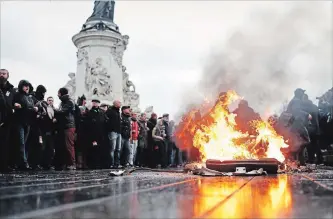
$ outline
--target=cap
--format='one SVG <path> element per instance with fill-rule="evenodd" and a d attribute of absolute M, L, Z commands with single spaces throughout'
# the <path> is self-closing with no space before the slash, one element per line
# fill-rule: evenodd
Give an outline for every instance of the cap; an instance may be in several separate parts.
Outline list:
<path fill-rule="evenodd" d="M 169 117 L 169 114 L 166 113 L 161 116 L 163 117 Z"/>
<path fill-rule="evenodd" d="M 92 99 L 91 102 L 101 103 L 100 102 L 100 100 L 96 99 Z"/>

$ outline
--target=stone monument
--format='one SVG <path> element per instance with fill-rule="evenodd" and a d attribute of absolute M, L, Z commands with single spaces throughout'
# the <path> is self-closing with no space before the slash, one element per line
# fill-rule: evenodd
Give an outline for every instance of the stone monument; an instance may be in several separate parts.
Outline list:
<path fill-rule="evenodd" d="M 120 100 L 123 105 L 129 105 L 136 112 L 140 112 L 139 106 L 140 96 L 136 93 L 134 83 L 129 80 L 129 76 L 123 63 L 123 55 L 129 40 L 129 36 L 123 35 L 119 32 L 119 28 L 114 22 L 115 0 L 110 1 L 95 1 L 92 15 L 86 21 L 83 25 L 81 31 L 77 34 L 73 36 L 72 40 L 77 49 L 77 72 L 69 74 L 70 79 L 65 86 L 69 91 L 71 97 L 75 100 L 80 96 L 85 95 L 88 101 L 97 97 L 103 103 L 111 104 L 115 100 Z"/>

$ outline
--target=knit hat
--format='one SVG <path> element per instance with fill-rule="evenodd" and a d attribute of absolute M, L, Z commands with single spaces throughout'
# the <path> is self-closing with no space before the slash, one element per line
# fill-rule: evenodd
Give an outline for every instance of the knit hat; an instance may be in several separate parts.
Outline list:
<path fill-rule="evenodd" d="M 68 93 L 68 89 L 63 87 L 64 88 L 60 88 L 58 92 L 58 94 L 59 92 L 61 96 L 67 95 Z"/>
<path fill-rule="evenodd" d="M 130 109 L 130 106 L 122 106 L 121 108 L 121 112 L 122 111 L 126 109 Z"/>

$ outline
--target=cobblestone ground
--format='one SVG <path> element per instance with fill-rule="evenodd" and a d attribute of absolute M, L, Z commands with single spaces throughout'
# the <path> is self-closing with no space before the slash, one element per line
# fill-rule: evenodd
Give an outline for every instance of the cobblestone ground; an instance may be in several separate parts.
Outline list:
<path fill-rule="evenodd" d="M 277 175 L 254 177 L 200 177 L 187 174 L 173 173 L 135 172 L 128 176 L 118 177 L 111 177 L 108 170 L 93 171 L 20 173 L 0 175 L 0 218 L 7 218 L 194 218 L 309 218 L 333 218 L 333 169 L 322 169 L 312 173 L 287 175 Z"/>

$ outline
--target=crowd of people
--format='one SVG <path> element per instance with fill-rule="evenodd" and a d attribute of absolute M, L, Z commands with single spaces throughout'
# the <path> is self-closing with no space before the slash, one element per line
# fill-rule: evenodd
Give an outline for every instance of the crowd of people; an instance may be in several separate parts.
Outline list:
<path fill-rule="evenodd" d="M 178 149 L 173 139 L 175 125 L 173 121 L 169 121 L 169 114 L 163 114 L 160 118 L 153 112 L 148 120 L 145 113 L 138 115 L 130 110 L 130 106 L 122 106 L 120 101 L 114 101 L 112 106 L 102 103 L 97 99 L 92 100 L 89 104 L 84 96 L 79 97 L 76 102 L 70 98 L 66 88 L 59 88 L 58 97 L 61 102 L 58 108 L 54 106 L 54 98 L 50 96 L 45 99 L 47 89 L 42 85 L 37 86 L 35 92 L 31 83 L 26 80 L 21 80 L 16 88 L 8 81 L 9 73 L 7 69 L 0 69 L 0 167 L 0 172 L 8 172 L 16 170 L 64 170 L 87 169 L 118 168 L 138 166 L 156 168 L 176 167 L 182 164 L 183 153 Z M 91 107 L 86 106 L 91 103 Z"/>
<path fill-rule="evenodd" d="M 31 83 L 26 80 L 21 80 L 16 88 L 8 81 L 9 73 L 7 69 L 0 69 L 0 172 L 7 172 L 18 170 L 47 170 L 51 169 L 62 170 L 118 168 L 138 166 L 154 168 L 158 167 L 163 168 L 179 166 L 183 164 L 184 159 L 198 158 L 198 154 L 192 156 L 191 152 L 183 153 L 176 145 L 174 135 L 176 127 L 174 122 L 169 120 L 169 114 L 163 114 L 160 118 L 153 112 L 148 120 L 145 113 L 137 114 L 131 111 L 130 106 L 122 106 L 120 101 L 114 101 L 112 106 L 102 103 L 98 99 L 94 99 L 89 104 L 83 95 L 76 102 L 70 98 L 66 88 L 59 88 L 58 97 L 61 102 L 58 108 L 54 106 L 54 98 L 50 96 L 45 99 L 47 89 L 42 85 L 37 86 L 35 92 Z M 289 145 L 286 156 L 299 160 L 302 165 L 306 162 L 323 164 L 322 150 L 331 150 L 333 139 L 332 133 L 333 127 L 333 88 L 320 97 L 318 105 L 313 103 L 303 89 L 298 88 L 286 109 L 281 115 L 272 115 L 270 119 L 276 131 L 287 140 Z M 251 129 L 249 121 L 261 119 L 259 114 L 252 109 L 245 100 L 242 100 L 234 113 L 239 130 L 250 133 L 256 131 Z M 308 153 L 308 159 L 303 158 L 305 148 Z M 87 107 L 88 103 L 91 107 Z"/>

